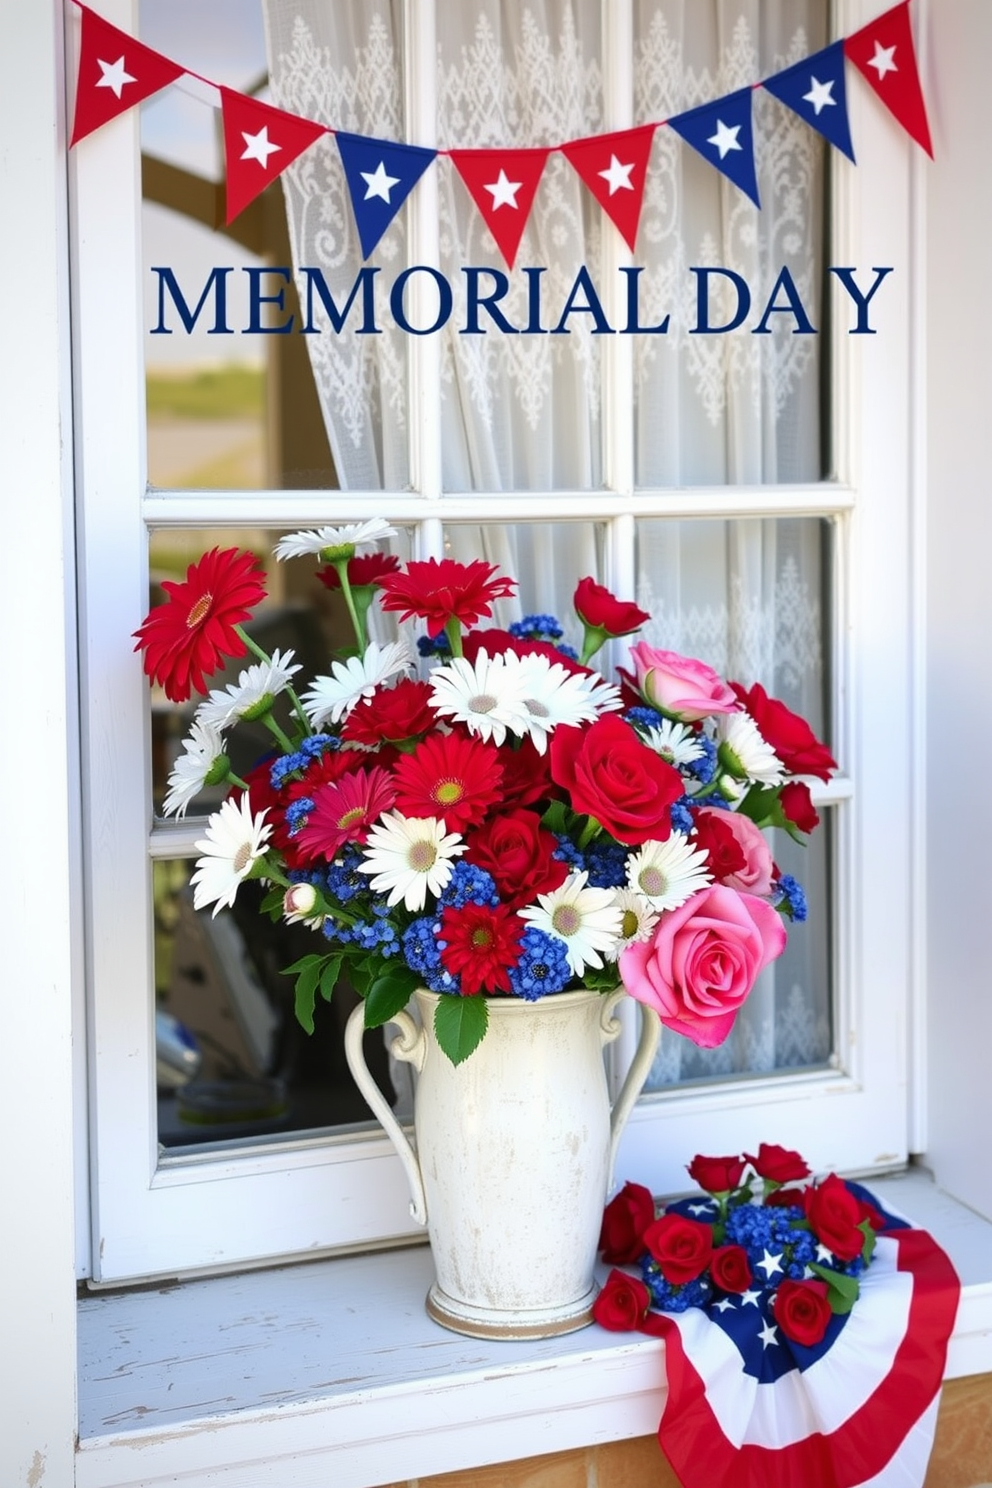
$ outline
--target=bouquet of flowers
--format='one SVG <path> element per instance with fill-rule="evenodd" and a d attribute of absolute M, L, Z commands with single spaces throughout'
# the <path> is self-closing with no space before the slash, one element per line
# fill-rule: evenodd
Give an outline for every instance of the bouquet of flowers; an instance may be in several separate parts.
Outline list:
<path fill-rule="evenodd" d="M 708 1047 L 722 1042 L 759 974 L 786 945 L 785 920 L 807 916 L 802 887 L 776 867 L 761 828 L 778 825 L 800 841 L 819 821 L 804 775 L 828 779 L 835 763 L 806 723 L 761 686 L 726 682 L 703 662 L 637 641 L 612 682 L 589 665 L 605 642 L 633 636 L 650 617 L 588 577 L 578 584 L 573 601 L 584 639 L 579 655 L 564 644 L 562 627 L 552 615 L 530 615 L 505 630 L 479 625 L 516 586 L 485 561 L 400 561 L 377 548 L 394 530 L 377 520 L 290 534 L 277 542 L 275 557 L 316 559 L 322 583 L 341 592 L 353 627 L 355 645 L 298 693 L 294 652 L 263 652 L 243 626 L 265 595 L 264 575 L 252 553 L 214 549 L 191 566 L 135 633 L 146 671 L 176 703 L 203 696 L 169 781 L 163 812 L 182 816 L 203 787 L 229 786 L 229 796 L 209 819 L 192 879 L 195 908 L 230 906 L 245 879 L 263 881 L 262 912 L 313 927 L 321 947 L 293 964 L 297 1018 L 311 1032 L 317 994 L 328 1000 L 343 974 L 363 998 L 369 1028 L 389 1021 L 419 985 L 441 994 L 434 1022 L 438 1043 L 454 1063 L 467 1057 L 487 1032 L 487 996 L 535 999 L 580 987 L 627 991 L 657 1011 L 665 1025 Z M 266 726 L 273 749 L 242 777 L 233 772 L 224 740 L 242 719 Z M 369 639 L 369 611 L 375 602 L 402 622 L 422 622 L 417 644 Z M 233 685 L 209 689 L 209 675 L 248 652 L 253 658 Z"/>

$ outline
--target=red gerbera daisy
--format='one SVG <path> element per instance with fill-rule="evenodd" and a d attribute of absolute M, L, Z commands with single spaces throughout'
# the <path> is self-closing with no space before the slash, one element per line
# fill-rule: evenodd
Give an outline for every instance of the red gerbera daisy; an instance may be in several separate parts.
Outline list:
<path fill-rule="evenodd" d="M 349 583 L 353 589 L 378 585 L 384 575 L 399 570 L 399 560 L 398 556 L 377 552 L 357 555 L 348 560 L 347 573 Z M 330 590 L 339 589 L 341 585 L 340 575 L 332 564 L 317 571 L 317 578 Z"/>
<path fill-rule="evenodd" d="M 473 736 L 433 734 L 425 739 L 409 754 L 403 755 L 394 768 L 393 777 L 396 787 L 398 809 L 408 817 L 442 817 L 449 832 L 459 832 L 482 821 L 490 807 L 499 799 L 502 771 L 495 746 Z"/>
<path fill-rule="evenodd" d="M 437 717 L 430 705 L 431 687 L 425 681 L 402 679 L 392 687 L 377 690 L 371 698 L 362 698 L 348 715 L 341 729 L 341 738 L 374 748 L 384 741 L 401 743 L 424 734 L 436 726 Z"/>
<path fill-rule="evenodd" d="M 521 936 L 525 927 L 519 917 L 505 906 L 488 907 L 469 903 L 460 908 L 449 906 L 443 909 L 439 941 L 444 943 L 440 951 L 442 963 L 447 971 L 460 977 L 462 995 L 473 995 L 480 992 L 512 991 L 507 971 L 519 962 Z"/>
<path fill-rule="evenodd" d="M 408 562 L 405 572 L 385 575 L 381 581 L 383 610 L 403 611 L 401 618 L 419 617 L 426 620 L 429 637 L 435 638 L 453 617 L 467 627 L 476 624 L 480 617 L 490 617 L 494 600 L 512 596 L 516 586 L 513 579 L 495 577 L 496 567 L 479 559 L 465 565 L 449 559 L 430 560 Z"/>
<path fill-rule="evenodd" d="M 204 695 L 208 689 L 204 678 L 219 669 L 226 659 L 242 657 L 247 649 L 233 627 L 250 617 L 252 610 L 265 596 L 264 573 L 252 553 L 214 548 L 188 567 L 185 582 L 163 581 L 162 586 L 170 599 L 152 609 L 134 636 L 138 639 L 135 649 L 144 651 L 144 671 L 163 687 L 168 698 L 175 702 L 187 701 L 192 688 Z"/>
<path fill-rule="evenodd" d="M 314 806 L 296 839 L 302 852 L 323 856 L 330 862 L 347 842 L 365 843 L 369 829 L 379 816 L 394 805 L 395 797 L 388 772 L 376 766 L 369 770 L 361 769 L 344 776 L 335 783 L 322 786 L 314 793 Z"/>

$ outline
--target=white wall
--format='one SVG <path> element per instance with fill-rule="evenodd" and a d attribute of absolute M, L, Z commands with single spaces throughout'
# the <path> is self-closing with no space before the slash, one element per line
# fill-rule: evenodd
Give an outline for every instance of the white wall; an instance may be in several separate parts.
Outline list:
<path fill-rule="evenodd" d="M 988 128 L 992 45 L 992 7 L 987 0 L 931 0 L 925 36 L 925 84 L 934 136 L 935 163 L 926 167 L 927 217 L 927 691 L 927 881 L 929 1124 L 927 1156 L 943 1186 L 992 1219 L 992 762 L 992 215 Z"/>

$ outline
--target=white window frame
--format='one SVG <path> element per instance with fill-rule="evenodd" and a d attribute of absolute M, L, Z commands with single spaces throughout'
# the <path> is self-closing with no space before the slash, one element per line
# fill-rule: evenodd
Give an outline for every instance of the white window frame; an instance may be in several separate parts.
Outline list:
<path fill-rule="evenodd" d="M 617 1174 L 669 1192 L 684 1186 L 684 1164 L 696 1151 L 737 1151 L 771 1139 L 799 1147 L 816 1168 L 867 1172 L 896 1167 L 907 1157 L 908 1020 L 911 1008 L 913 612 L 910 513 L 911 175 L 905 137 L 863 90 L 849 94 L 858 169 L 833 154 L 833 263 L 855 265 L 867 286 L 873 265 L 895 266 L 872 306 L 873 337 L 848 337 L 853 307 L 835 286 L 834 452 L 840 479 L 824 484 L 634 492 L 632 448 L 633 368 L 629 338 L 606 340 L 603 491 L 444 496 L 441 489 L 438 346 L 434 337 L 409 337 L 413 492 L 146 493 L 138 116 L 133 110 L 88 138 L 72 154 L 74 333 L 80 557 L 80 624 L 92 1172 L 92 1278 L 97 1284 L 202 1272 L 413 1237 L 405 1180 L 391 1145 L 378 1134 L 308 1135 L 254 1148 L 159 1158 L 156 1124 L 150 873 L 153 857 L 186 855 L 199 831 L 194 826 L 151 829 L 147 685 L 129 639 L 147 609 L 147 532 L 156 527 L 308 526 L 374 514 L 417 526 L 419 556 L 440 553 L 443 521 L 607 520 L 607 581 L 619 594 L 632 594 L 635 517 L 828 516 L 836 526 L 833 658 L 834 749 L 843 771 L 818 797 L 834 814 L 838 1068 L 658 1094 L 640 1102 L 623 1140 Z M 433 127 L 433 5 L 411 0 L 407 138 L 429 144 Z M 606 24 L 604 129 L 629 125 L 631 12 L 618 0 Z M 408 202 L 413 262 L 437 262 L 435 185 L 429 170 Z M 104 0 L 100 10 L 113 24 L 137 33 L 136 0 Z M 866 0 L 839 5 L 838 35 L 856 29 L 873 12 Z"/>

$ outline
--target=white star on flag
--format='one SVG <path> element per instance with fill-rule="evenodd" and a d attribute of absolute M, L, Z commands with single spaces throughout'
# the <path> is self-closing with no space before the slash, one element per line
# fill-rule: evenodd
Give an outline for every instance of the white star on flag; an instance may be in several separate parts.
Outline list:
<path fill-rule="evenodd" d="M 113 91 L 117 99 L 121 99 L 123 86 L 128 83 L 134 83 L 136 79 L 124 71 L 124 56 L 122 55 L 115 63 L 111 64 L 97 58 L 98 63 L 104 74 L 94 86 L 99 87 L 107 87 Z"/>
<path fill-rule="evenodd" d="M 621 164 L 615 154 L 611 154 L 610 168 L 598 171 L 598 175 L 606 181 L 609 186 L 611 196 L 619 189 L 630 190 L 634 189 L 629 177 L 633 167 L 633 163 Z"/>
<path fill-rule="evenodd" d="M 492 206 L 494 210 L 505 204 L 517 210 L 516 194 L 522 183 L 509 181 L 502 167 L 496 182 L 491 184 L 486 184 L 484 188 L 494 196 Z"/>
<path fill-rule="evenodd" d="M 751 1305 L 758 1306 L 759 1302 L 760 1292 L 753 1290 L 747 1290 L 741 1294 L 741 1306 Z"/>
<path fill-rule="evenodd" d="M 830 1265 L 833 1261 L 833 1254 L 827 1246 L 818 1241 L 816 1248 L 817 1263 Z"/>
<path fill-rule="evenodd" d="M 711 1209 L 709 1202 L 702 1203 L 692 1204 L 688 1205 L 689 1211 L 692 1215 L 708 1214 Z"/>
<path fill-rule="evenodd" d="M 742 150 L 742 146 L 737 139 L 741 126 L 727 127 L 722 120 L 718 119 L 716 133 L 706 141 L 719 151 L 721 161 L 730 150 Z"/>
<path fill-rule="evenodd" d="M 253 135 L 245 131 L 241 131 L 246 147 L 240 158 L 244 160 L 255 160 L 263 166 L 267 167 L 269 155 L 280 150 L 281 146 L 268 140 L 267 126 L 263 126 L 259 132 Z"/>
<path fill-rule="evenodd" d="M 366 184 L 367 188 L 364 200 L 369 200 L 374 197 L 382 199 L 385 203 L 390 204 L 390 192 L 393 185 L 398 184 L 400 178 L 394 178 L 388 175 L 385 170 L 384 161 L 381 160 L 373 173 L 359 172 Z"/>
<path fill-rule="evenodd" d="M 896 48 L 894 45 L 884 49 L 876 39 L 874 56 L 866 64 L 876 69 L 880 81 L 890 71 L 897 71 L 898 69 L 893 59 Z"/>
<path fill-rule="evenodd" d="M 811 74 L 811 87 L 809 92 L 803 96 L 803 101 L 809 102 L 818 116 L 824 106 L 836 106 L 837 100 L 832 97 L 833 79 L 821 83 Z"/>
<path fill-rule="evenodd" d="M 724 1297 L 718 1302 L 714 1304 L 712 1310 L 723 1313 L 727 1310 L 733 1310 L 734 1305 L 732 1300 L 728 1297 Z"/>
<path fill-rule="evenodd" d="M 776 1272 L 781 1272 L 783 1269 L 781 1263 L 782 1256 L 781 1253 L 774 1255 L 769 1252 L 766 1247 L 764 1250 L 763 1257 L 757 1264 L 765 1271 L 766 1279 L 768 1279 Z"/>
<path fill-rule="evenodd" d="M 764 1349 L 772 1344 L 777 1344 L 777 1329 L 766 1320 L 757 1336 L 762 1343 Z"/>

